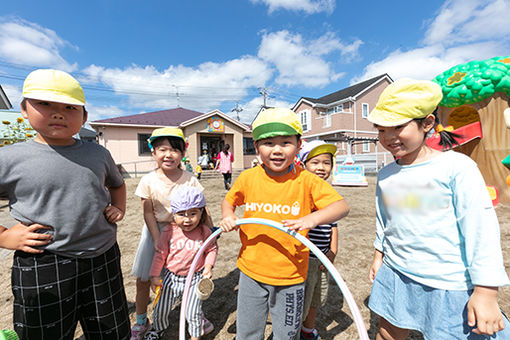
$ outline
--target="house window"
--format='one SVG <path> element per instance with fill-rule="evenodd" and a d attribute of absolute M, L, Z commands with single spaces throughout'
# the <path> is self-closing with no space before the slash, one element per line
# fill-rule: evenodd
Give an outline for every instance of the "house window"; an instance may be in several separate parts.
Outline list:
<path fill-rule="evenodd" d="M 147 141 L 151 135 L 149 134 L 138 134 L 138 152 L 140 156 L 145 155 L 151 155 L 151 151 L 148 145 Z"/>
<path fill-rule="evenodd" d="M 248 137 L 244 137 L 243 140 L 243 151 L 244 155 L 255 155 L 256 153 L 256 152 L 253 139 Z"/>
<path fill-rule="evenodd" d="M 307 131 L 311 130 L 311 125 L 310 112 L 308 111 L 303 111 L 301 112 L 300 113 L 300 118 L 303 130 L 303 132 L 307 132 Z"/>
<path fill-rule="evenodd" d="M 363 147 L 362 146 L 362 151 L 367 153 L 370 152 L 370 142 L 366 141 L 364 141 L 362 145 Z"/>
<path fill-rule="evenodd" d="M 367 118 L 369 114 L 369 104 L 367 103 L 362 103 L 362 118 Z"/>
<path fill-rule="evenodd" d="M 342 112 L 344 111 L 344 107 L 343 104 L 341 104 L 336 107 L 336 112 Z"/>
<path fill-rule="evenodd" d="M 323 128 L 331 127 L 331 114 L 327 113 L 324 115 L 323 124 Z"/>

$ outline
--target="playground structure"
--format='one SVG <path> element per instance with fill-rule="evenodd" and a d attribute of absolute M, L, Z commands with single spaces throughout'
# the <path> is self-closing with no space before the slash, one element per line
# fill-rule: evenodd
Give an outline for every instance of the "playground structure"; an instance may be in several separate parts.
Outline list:
<path fill-rule="evenodd" d="M 455 66 L 439 75 L 432 80 L 440 85 L 443 91 L 443 99 L 438 106 L 438 117 L 442 125 L 461 135 L 460 144 L 455 150 L 470 156 L 477 164 L 487 185 L 494 188 L 498 199 L 503 203 L 510 203 L 510 187 L 505 183 L 510 170 L 502 164 L 502 160 L 510 154 L 510 129 L 506 128 L 504 110 L 510 107 L 510 56 L 496 57 L 482 61 L 473 61 Z M 427 143 L 432 147 L 439 148 L 437 136 L 433 136 Z"/>

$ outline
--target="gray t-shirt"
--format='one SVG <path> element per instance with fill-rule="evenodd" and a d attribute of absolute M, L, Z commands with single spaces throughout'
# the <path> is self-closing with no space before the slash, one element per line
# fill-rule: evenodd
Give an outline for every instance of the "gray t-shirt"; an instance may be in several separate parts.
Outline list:
<path fill-rule="evenodd" d="M 124 181 L 109 152 L 100 145 L 77 140 L 72 146 L 52 146 L 31 141 L 0 148 L 0 193 L 6 193 L 9 198 L 10 212 L 13 218 L 26 225 L 36 223 L 51 226 L 54 235 L 51 243 L 41 248 L 61 255 L 75 257 L 94 257 L 105 252 L 116 242 L 116 224 L 109 223 L 103 213 L 111 200 L 107 187 L 120 187 Z"/>

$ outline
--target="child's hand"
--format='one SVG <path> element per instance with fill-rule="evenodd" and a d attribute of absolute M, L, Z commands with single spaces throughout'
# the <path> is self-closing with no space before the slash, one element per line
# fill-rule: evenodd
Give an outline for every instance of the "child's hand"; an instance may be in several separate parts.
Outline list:
<path fill-rule="evenodd" d="M 238 230 L 239 228 L 240 227 L 236 225 L 236 221 L 238 218 L 234 213 L 233 215 L 229 215 L 225 217 L 220 221 L 219 226 L 223 232 L 229 232 L 233 230 Z"/>
<path fill-rule="evenodd" d="M 332 263 L 333 263 L 336 256 L 336 255 L 333 251 L 329 250 L 325 255 L 330 261 Z M 322 264 L 320 266 L 321 271 L 326 271 L 326 267 Z"/>
<path fill-rule="evenodd" d="M 124 216 L 124 212 L 120 209 L 114 206 L 114 205 L 110 205 L 105 209 L 104 213 L 106 217 L 106 218 L 110 223 L 114 223 L 120 221 Z"/>
<path fill-rule="evenodd" d="M 317 226 L 315 219 L 311 216 L 313 215 L 308 215 L 298 219 L 292 220 L 282 220 L 282 224 L 290 229 L 295 231 L 300 230 L 312 229 L 313 228 Z"/>
<path fill-rule="evenodd" d="M 469 300 L 467 306 L 468 325 L 475 328 L 473 329 L 473 333 L 491 335 L 505 328 L 503 318 L 497 300 L 498 287 L 491 287 L 475 286 L 474 291 Z"/>
<path fill-rule="evenodd" d="M 204 278 L 207 278 L 212 279 L 212 269 L 206 268 L 204 268 L 204 270 L 202 274 L 203 279 Z"/>
<path fill-rule="evenodd" d="M 29 226 L 19 223 L 0 233 L 0 246 L 7 249 L 20 250 L 29 253 L 42 253 L 44 250 L 33 248 L 34 247 L 47 245 L 51 240 L 53 236 L 52 234 L 44 234 L 35 232 L 38 230 L 51 230 L 51 227 L 35 223 Z"/>
<path fill-rule="evenodd" d="M 383 253 L 377 250 L 375 250 L 373 262 L 370 268 L 369 273 L 369 279 L 371 283 L 373 283 L 376 275 L 383 263 Z"/>
<path fill-rule="evenodd" d="M 151 277 L 151 289 L 155 294 L 156 292 L 157 287 L 161 287 L 162 285 L 162 279 L 161 281 L 160 277 Z"/>

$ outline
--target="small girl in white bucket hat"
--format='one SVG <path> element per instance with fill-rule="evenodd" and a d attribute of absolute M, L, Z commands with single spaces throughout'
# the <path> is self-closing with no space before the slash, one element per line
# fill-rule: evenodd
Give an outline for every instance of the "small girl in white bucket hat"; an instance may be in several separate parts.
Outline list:
<path fill-rule="evenodd" d="M 173 218 L 173 222 L 165 226 L 158 242 L 158 247 L 160 251 L 155 254 L 150 273 L 151 277 L 151 287 L 154 292 L 159 285 L 161 289 L 160 295 L 153 312 L 153 329 L 145 335 L 145 339 L 159 339 L 162 333 L 169 325 L 168 317 L 172 306 L 183 294 L 187 274 L 191 266 L 192 261 L 204 242 L 211 234 L 211 230 L 205 223 L 207 215 L 205 211 L 206 202 L 203 194 L 199 188 L 188 186 L 181 186 L 172 192 L 170 201 Z M 217 244 L 213 241 L 204 252 L 204 256 L 199 259 L 191 284 L 191 294 L 186 313 L 191 339 L 198 339 L 203 335 L 211 332 L 212 324 L 203 322 L 202 302 L 195 293 L 196 286 L 202 277 L 207 278 L 212 278 L 212 271 L 217 255 Z M 166 269 L 160 278 L 163 267 Z"/>

